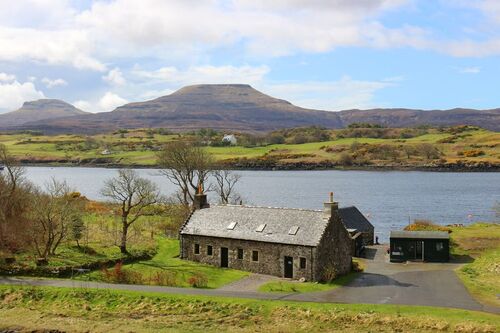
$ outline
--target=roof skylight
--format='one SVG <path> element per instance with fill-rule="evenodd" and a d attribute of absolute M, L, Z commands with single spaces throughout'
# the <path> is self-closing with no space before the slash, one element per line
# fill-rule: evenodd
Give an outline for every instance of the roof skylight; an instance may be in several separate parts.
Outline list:
<path fill-rule="evenodd" d="M 298 226 L 295 226 L 291 227 L 288 233 L 290 235 L 296 235 L 299 229 L 299 227 Z"/>
<path fill-rule="evenodd" d="M 228 230 L 234 230 L 234 229 L 237 224 L 237 222 L 231 222 L 227 227 Z"/>
<path fill-rule="evenodd" d="M 264 228 L 265 230 L 266 224 L 260 224 L 256 229 L 255 231 L 258 232 L 263 232 Z"/>

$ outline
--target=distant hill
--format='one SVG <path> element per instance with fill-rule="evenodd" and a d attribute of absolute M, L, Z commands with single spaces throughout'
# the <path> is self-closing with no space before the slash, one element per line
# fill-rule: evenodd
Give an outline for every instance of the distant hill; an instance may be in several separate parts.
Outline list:
<path fill-rule="evenodd" d="M 72 105 L 61 100 L 53 99 L 41 99 L 35 101 L 25 102 L 22 107 L 15 111 L 9 112 L 4 114 L 0 114 L 0 128 L 3 128 L 20 126 L 29 122 L 44 121 L 60 118 L 87 114 L 88 113 L 78 109 Z"/>
<path fill-rule="evenodd" d="M 47 133 L 99 133 L 124 128 L 166 128 L 177 131 L 182 131 L 203 128 L 210 128 L 218 130 L 264 132 L 284 128 L 318 125 L 330 128 L 341 128 L 355 122 L 377 123 L 390 127 L 403 127 L 421 125 L 477 125 L 493 130 L 500 130 L 500 109 L 481 111 L 469 109 L 457 109 L 441 111 L 430 111 L 403 109 L 348 110 L 337 112 L 332 112 L 308 109 L 296 106 L 287 101 L 266 95 L 248 85 L 238 84 L 205 84 L 185 87 L 169 95 L 148 101 L 132 103 L 119 107 L 113 111 L 95 114 L 85 114 L 31 121 L 15 126 L 4 126 L 0 119 L 0 128 L 41 130 Z"/>

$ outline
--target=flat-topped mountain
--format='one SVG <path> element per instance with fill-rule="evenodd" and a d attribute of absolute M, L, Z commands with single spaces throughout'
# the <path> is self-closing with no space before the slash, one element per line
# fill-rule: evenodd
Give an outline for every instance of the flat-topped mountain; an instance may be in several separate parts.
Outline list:
<path fill-rule="evenodd" d="M 263 132 L 277 129 L 317 125 L 329 128 L 341 128 L 355 122 L 376 123 L 391 127 L 402 127 L 422 125 L 447 126 L 456 125 L 475 125 L 494 130 L 500 130 L 500 109 L 482 111 L 469 109 L 438 110 L 430 111 L 403 109 L 350 110 L 335 112 L 308 109 L 296 106 L 287 101 L 269 96 L 260 92 L 248 85 L 240 84 L 204 84 L 185 87 L 169 95 L 147 101 L 131 103 L 119 107 L 113 111 L 94 114 L 87 113 L 40 120 L 33 118 L 21 125 L 5 126 L 0 117 L 0 128 L 41 130 L 47 133 L 99 133 L 124 128 L 166 128 L 177 131 L 182 131 L 203 128 L 210 128 L 218 130 Z"/>
<path fill-rule="evenodd" d="M 22 107 L 17 110 L 3 114 L 0 114 L 0 128 L 19 126 L 26 123 L 59 118 L 68 117 L 87 114 L 87 113 L 62 100 L 52 99 L 41 99 L 35 101 L 25 102 Z"/>

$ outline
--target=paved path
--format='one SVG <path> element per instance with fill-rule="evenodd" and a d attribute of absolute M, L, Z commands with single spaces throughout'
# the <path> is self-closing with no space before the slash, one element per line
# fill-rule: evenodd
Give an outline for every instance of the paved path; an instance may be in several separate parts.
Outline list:
<path fill-rule="evenodd" d="M 385 252 L 385 246 L 375 246 L 367 249 L 366 269 L 362 274 L 348 285 L 338 289 L 324 292 L 291 295 L 284 298 L 289 300 L 306 301 L 352 303 L 389 304 L 401 304 L 446 307 L 500 313 L 500 308 L 485 306 L 474 300 L 454 272 L 460 265 L 449 263 L 390 263 Z"/>
<path fill-rule="evenodd" d="M 453 271 L 459 266 L 455 264 L 440 264 L 422 263 L 396 264 L 388 263 L 384 254 L 385 247 L 374 247 L 368 251 L 369 257 L 366 261 L 367 269 L 348 285 L 331 291 L 299 294 L 295 293 L 261 293 L 256 291 L 261 284 L 277 278 L 254 274 L 247 278 L 219 289 L 202 289 L 136 285 L 114 284 L 58 279 L 36 279 L 9 277 L 0 277 L 0 284 L 19 285 L 64 287 L 127 290 L 143 292 L 156 292 L 174 294 L 215 296 L 272 300 L 284 300 L 310 302 L 337 303 L 394 304 L 419 305 L 458 308 L 469 310 L 484 311 L 500 314 L 500 308 L 483 306 L 473 299 Z"/>
<path fill-rule="evenodd" d="M 230 291 L 239 292 L 241 291 L 246 292 L 257 292 L 260 286 L 269 282 L 276 281 L 289 281 L 289 279 L 285 279 L 273 276 L 266 275 L 260 274 L 252 274 L 247 277 L 226 285 L 216 290 L 223 291 Z"/>

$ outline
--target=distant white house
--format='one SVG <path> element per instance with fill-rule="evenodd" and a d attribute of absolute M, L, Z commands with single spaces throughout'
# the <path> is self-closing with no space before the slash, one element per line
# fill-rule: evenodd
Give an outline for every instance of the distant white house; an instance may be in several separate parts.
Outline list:
<path fill-rule="evenodd" d="M 235 145 L 237 144 L 237 140 L 235 136 L 236 135 L 230 134 L 228 135 L 224 135 L 223 139 L 222 140 L 223 142 L 227 142 L 231 144 L 231 145 Z"/>
<path fill-rule="evenodd" d="M 101 154 L 102 155 L 110 155 L 111 153 L 111 151 L 107 149 L 106 149 L 102 151 Z"/>

